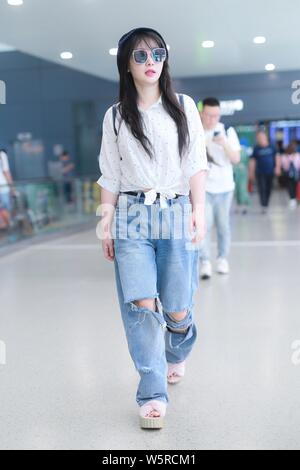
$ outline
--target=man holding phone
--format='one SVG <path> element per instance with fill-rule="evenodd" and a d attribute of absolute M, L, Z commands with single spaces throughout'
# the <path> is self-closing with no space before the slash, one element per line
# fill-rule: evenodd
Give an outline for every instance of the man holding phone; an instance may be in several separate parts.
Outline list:
<path fill-rule="evenodd" d="M 233 174 L 233 165 L 238 164 L 240 160 L 241 147 L 236 132 L 232 127 L 225 131 L 225 126 L 220 122 L 221 116 L 221 109 L 220 102 L 215 98 L 206 98 L 203 102 L 201 117 L 205 133 L 208 158 L 210 168 L 206 188 L 206 220 L 207 232 L 206 237 L 200 249 L 201 269 L 201 275 L 202 279 L 210 279 L 212 275 L 212 268 L 210 250 L 211 231 L 215 222 L 217 231 L 218 245 L 217 272 L 220 274 L 228 274 L 230 270 L 228 260 L 231 239 L 230 216 L 230 211 L 232 203 L 235 186 Z"/>

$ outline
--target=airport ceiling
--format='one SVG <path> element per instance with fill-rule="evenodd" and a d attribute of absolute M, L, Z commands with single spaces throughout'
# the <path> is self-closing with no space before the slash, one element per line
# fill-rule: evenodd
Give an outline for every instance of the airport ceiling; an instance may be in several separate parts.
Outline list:
<path fill-rule="evenodd" d="M 109 54 L 109 49 L 116 47 L 119 36 L 136 26 L 148 26 L 160 31 L 170 46 L 170 62 L 172 74 L 176 78 L 187 77 L 257 72 L 264 72 L 266 64 L 274 64 L 277 70 L 300 70 L 300 64 L 300 0 L 163 0 L 114 0 L 23 0 L 23 6 L 9 6 L 6 0 L 0 0 L 0 43 L 14 47 L 21 51 L 111 80 L 117 80 L 116 57 Z M 60 59 L 60 53 L 64 51 L 71 51 L 74 57 L 69 61 Z M 266 36 L 266 43 L 261 45 L 253 44 L 253 38 L 257 36 Z M 204 49 L 201 43 L 206 40 L 215 41 L 215 48 Z"/>

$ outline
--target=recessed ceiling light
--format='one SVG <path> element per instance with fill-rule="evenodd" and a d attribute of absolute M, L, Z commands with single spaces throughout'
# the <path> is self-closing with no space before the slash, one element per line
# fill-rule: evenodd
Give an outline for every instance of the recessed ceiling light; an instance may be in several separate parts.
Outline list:
<path fill-rule="evenodd" d="M 268 71 L 273 71 L 277 68 L 276 67 L 274 64 L 268 64 L 265 66 L 265 70 Z"/>
<path fill-rule="evenodd" d="M 202 42 L 202 47 L 205 48 L 213 48 L 215 46 L 215 42 L 210 40 L 207 40 Z"/>
<path fill-rule="evenodd" d="M 65 51 L 67 52 L 62 52 L 60 55 L 61 58 L 65 60 L 69 60 L 73 58 L 73 54 L 70 52 L 69 52 Z"/>
<path fill-rule="evenodd" d="M 266 38 L 263 36 L 258 36 L 254 38 L 253 41 L 256 44 L 265 44 L 266 42 Z"/>
<path fill-rule="evenodd" d="M 15 6 L 19 6 L 23 5 L 23 0 L 7 0 L 8 5 Z"/>

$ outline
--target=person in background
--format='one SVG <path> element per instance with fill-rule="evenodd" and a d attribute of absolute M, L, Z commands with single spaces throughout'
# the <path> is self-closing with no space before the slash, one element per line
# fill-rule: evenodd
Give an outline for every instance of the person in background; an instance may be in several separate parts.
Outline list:
<path fill-rule="evenodd" d="M 300 155 L 297 150 L 297 146 L 296 142 L 291 142 L 288 146 L 285 151 L 285 152 L 281 157 L 281 168 L 287 179 L 287 183 L 288 191 L 290 199 L 289 205 L 292 210 L 297 208 L 297 187 L 300 177 Z"/>
<path fill-rule="evenodd" d="M 272 190 L 274 175 L 280 176 L 281 172 L 281 168 L 280 157 L 277 153 L 275 148 L 269 142 L 267 134 L 263 131 L 259 130 L 256 135 L 256 140 L 257 144 L 254 149 L 253 154 L 250 160 L 250 179 L 253 183 L 256 177 L 259 195 L 263 214 L 266 214 L 269 206 Z"/>
<path fill-rule="evenodd" d="M 210 245 L 211 231 L 215 221 L 216 225 L 218 238 L 218 248 L 217 271 L 220 274 L 228 274 L 230 270 L 228 260 L 231 238 L 230 213 L 235 186 L 233 175 L 233 165 L 240 163 L 240 151 L 241 149 L 238 137 L 234 129 L 230 127 L 226 133 L 224 125 L 220 122 L 221 116 L 221 111 L 220 102 L 215 98 L 208 98 L 203 101 L 203 110 L 201 114 L 205 135 L 208 158 L 210 166 L 206 187 L 206 218 L 207 234 L 204 241 L 201 246 L 199 255 L 201 262 L 201 275 L 202 279 L 209 279 L 212 275 L 212 266 L 210 256 Z"/>
<path fill-rule="evenodd" d="M 249 173 L 249 155 L 246 147 L 242 145 L 241 150 L 241 160 L 239 164 L 234 167 L 234 177 L 236 185 L 235 191 L 235 195 L 238 208 L 236 209 L 238 213 L 240 208 L 243 215 L 247 214 L 248 208 L 250 204 L 250 197 L 248 189 Z"/>
<path fill-rule="evenodd" d="M 0 207 L 6 211 L 7 211 L 8 217 L 11 210 L 11 196 L 14 192 L 13 181 L 10 170 L 9 165 L 7 154 L 5 150 L 1 148 L 0 153 Z"/>
<path fill-rule="evenodd" d="M 63 184 L 65 198 L 67 203 L 71 203 L 73 202 L 72 179 L 74 178 L 75 174 L 75 166 L 71 159 L 69 152 L 65 150 L 61 155 L 60 157 L 60 161 L 62 165 L 62 173 L 64 181 L 64 186 Z"/>

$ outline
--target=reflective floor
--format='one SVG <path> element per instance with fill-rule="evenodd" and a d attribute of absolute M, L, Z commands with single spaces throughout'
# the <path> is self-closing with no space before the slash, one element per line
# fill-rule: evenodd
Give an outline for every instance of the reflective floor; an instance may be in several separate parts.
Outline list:
<path fill-rule="evenodd" d="M 215 274 L 211 281 L 202 282 L 196 296 L 196 319 L 200 337 L 189 360 L 185 381 L 171 389 L 165 430 L 157 431 L 141 431 L 138 426 L 137 409 L 135 394 L 138 377 L 130 359 L 120 318 L 114 281 L 113 264 L 104 260 L 94 230 L 30 247 L 0 259 L 0 359 L 7 364 L 0 365 L 0 449 L 282 449 L 300 449 L 300 365 L 294 365 L 292 359 L 296 340 L 300 340 L 300 291 L 299 287 L 300 261 L 300 208 L 293 213 L 286 209 L 286 195 L 282 193 L 274 195 L 270 215 L 262 216 L 255 202 L 247 216 L 232 214 L 233 242 L 231 258 L 231 275 L 225 278 Z"/>

